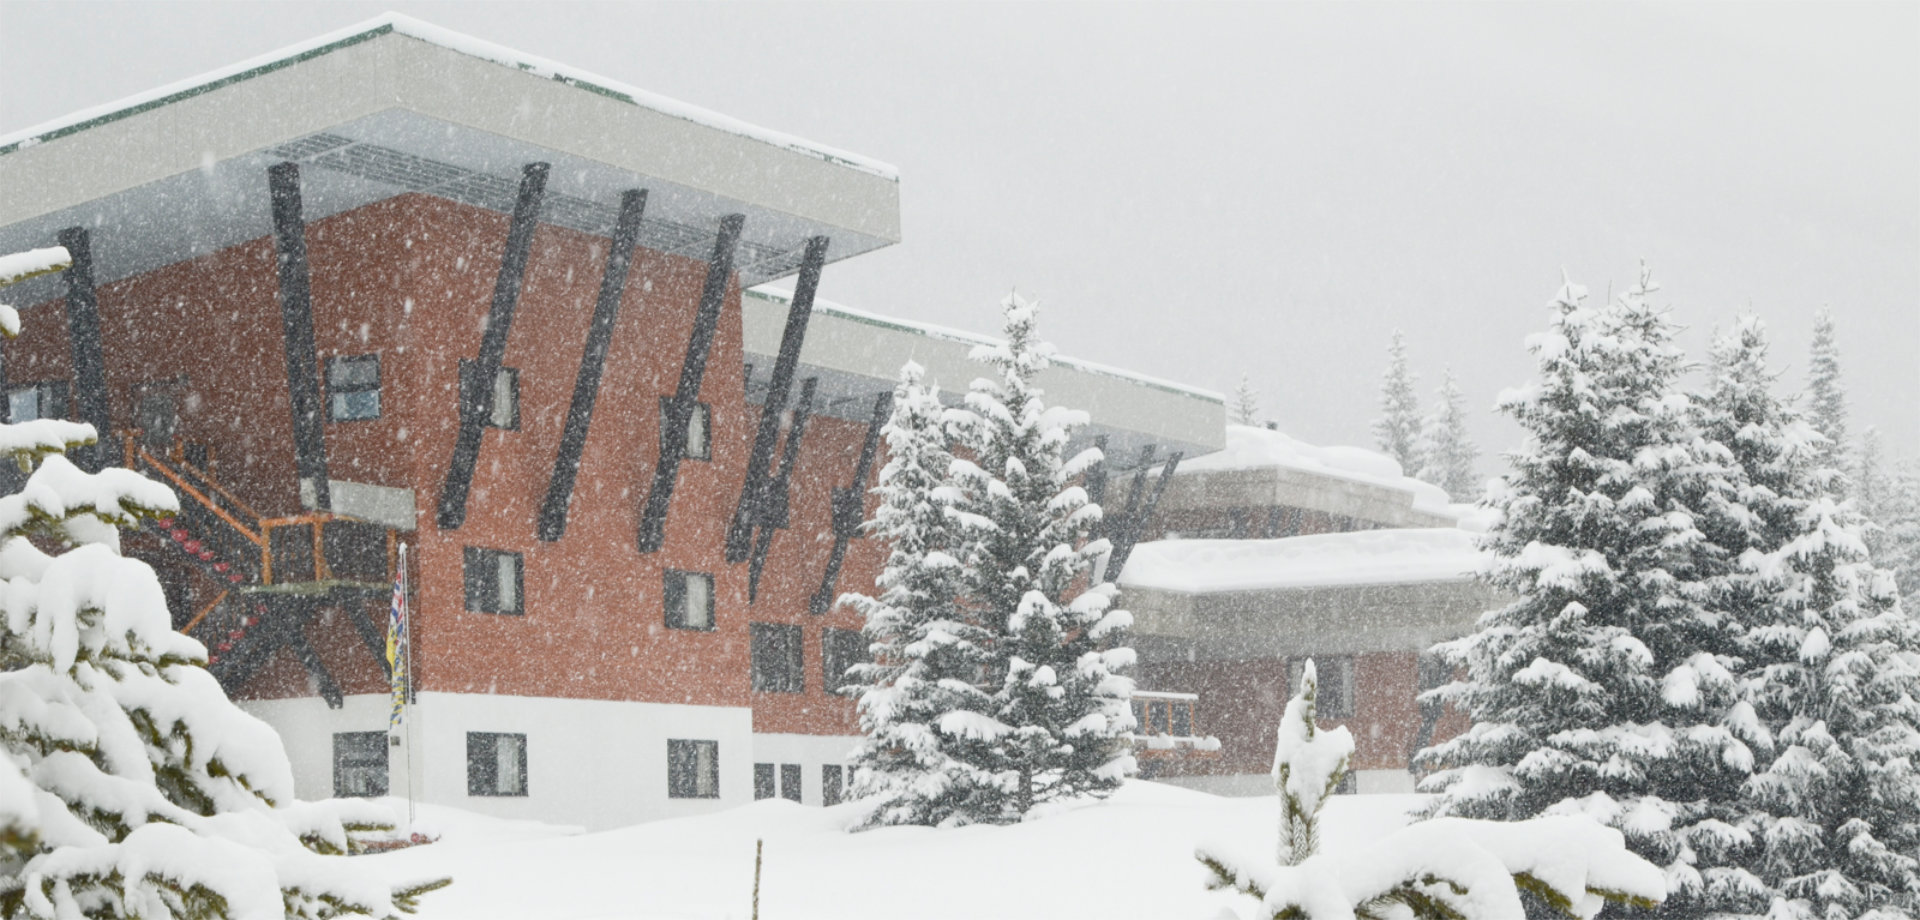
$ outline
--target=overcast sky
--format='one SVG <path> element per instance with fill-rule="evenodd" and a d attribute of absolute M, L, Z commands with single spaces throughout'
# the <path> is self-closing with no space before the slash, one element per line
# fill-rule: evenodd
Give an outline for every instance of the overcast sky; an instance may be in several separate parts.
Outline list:
<path fill-rule="evenodd" d="M 927 5 L 476 3 L 0 3 L 0 133 L 10 132 L 351 25 L 390 9 L 779 130 L 890 162 L 901 170 L 904 243 L 828 269 L 821 296 L 872 311 L 987 331 L 1008 288 L 1042 300 L 1042 330 L 1067 353 L 1229 393 L 1245 372 L 1285 431 L 1318 443 L 1367 443 L 1390 331 L 1404 329 L 1423 390 L 1450 364 L 1475 411 L 1475 434 L 1488 453 L 1514 446 L 1519 430 L 1488 412 L 1499 390 L 1525 382 L 1532 368 L 1521 339 L 1544 326 L 1563 269 L 1599 297 L 1631 281 L 1639 258 L 1649 260 L 1697 356 L 1710 329 L 1749 309 L 1769 320 L 1788 387 L 1800 387 L 1813 310 L 1826 303 L 1836 316 L 1855 428 L 1878 425 L 1896 454 L 1920 450 L 1920 4 L 1593 4 Z"/>

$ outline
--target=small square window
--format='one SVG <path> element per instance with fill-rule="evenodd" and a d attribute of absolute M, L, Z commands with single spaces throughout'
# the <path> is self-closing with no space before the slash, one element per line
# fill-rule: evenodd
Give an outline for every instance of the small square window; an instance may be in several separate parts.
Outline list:
<path fill-rule="evenodd" d="M 380 390 L 381 386 L 380 355 L 367 355 L 334 357 L 328 359 L 326 369 L 330 419 L 334 421 L 365 420 L 379 419 L 381 412 Z"/>
<path fill-rule="evenodd" d="M 668 743 L 668 794 L 670 798 L 719 798 L 717 751 L 717 741 L 670 739 Z"/>
<path fill-rule="evenodd" d="M 701 630 L 714 629 L 713 604 L 713 576 L 709 574 L 667 570 L 664 577 L 664 592 L 665 624 L 670 628 Z"/>
<path fill-rule="evenodd" d="M 492 408 L 486 422 L 487 427 L 514 430 L 519 428 L 518 369 L 503 366 L 498 369 L 492 384 Z M 470 404 L 479 401 L 470 397 L 474 378 L 478 369 L 477 362 L 471 359 L 460 359 L 460 375 L 464 404 Z"/>
<path fill-rule="evenodd" d="M 688 417 L 687 431 L 682 451 L 682 457 L 688 459 L 706 460 L 711 459 L 710 446 L 710 434 L 711 414 L 710 407 L 703 403 L 694 403 Z M 664 430 L 671 415 L 672 397 L 662 397 L 661 402 L 661 422 Z"/>
<path fill-rule="evenodd" d="M 853 682 L 846 673 L 852 666 L 867 662 L 869 644 L 860 630 L 829 628 L 824 631 L 822 653 L 824 686 L 830 692 L 836 692 Z"/>
<path fill-rule="evenodd" d="M 1317 718 L 1338 720 L 1352 717 L 1355 713 L 1353 659 L 1349 656 L 1324 656 L 1314 658 L 1318 680 L 1318 692 L 1316 700 Z M 1289 660 L 1289 696 L 1296 695 L 1300 692 L 1306 658 L 1297 657 Z"/>
<path fill-rule="evenodd" d="M 751 657 L 751 682 L 753 690 L 764 692 L 798 693 L 804 691 L 802 632 L 800 626 L 762 623 L 752 623 L 750 627 Z"/>
<path fill-rule="evenodd" d="M 8 419 L 14 423 L 45 419 L 65 418 L 67 411 L 68 384 L 64 381 L 51 381 L 12 387 L 7 390 Z"/>
<path fill-rule="evenodd" d="M 469 732 L 467 736 L 468 782 L 470 796 L 528 796 L 526 735 L 522 734 Z"/>
<path fill-rule="evenodd" d="M 803 772 L 801 764 L 781 764 L 780 769 L 780 791 L 781 797 L 796 803 L 803 802 Z"/>
<path fill-rule="evenodd" d="M 467 611 L 515 615 L 523 613 L 523 585 L 522 556 L 518 553 L 471 547 L 466 547 L 464 559 L 465 604 Z"/>
<path fill-rule="evenodd" d="M 754 795 L 755 800 L 771 799 L 777 794 L 775 764 L 771 763 L 754 763 L 753 781 Z"/>
<path fill-rule="evenodd" d="M 845 771 L 843 766 L 838 764 L 828 764 L 822 766 L 822 805 L 831 806 L 839 804 L 844 796 Z"/>
<path fill-rule="evenodd" d="M 389 787 L 387 734 L 383 732 L 350 732 L 333 734 L 334 784 L 336 797 L 375 797 L 387 795 Z"/>

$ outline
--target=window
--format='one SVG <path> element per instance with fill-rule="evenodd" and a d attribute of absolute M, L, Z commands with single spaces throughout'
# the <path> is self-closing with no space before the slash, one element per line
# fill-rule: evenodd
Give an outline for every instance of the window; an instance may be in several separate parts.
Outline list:
<path fill-rule="evenodd" d="M 368 355 L 333 357 L 328 359 L 326 371 L 330 416 L 332 421 L 371 420 L 380 418 L 380 359 L 378 354 Z"/>
<path fill-rule="evenodd" d="M 836 805 L 841 802 L 844 794 L 845 773 L 843 765 L 833 764 L 827 764 L 822 766 L 822 804 L 828 806 Z"/>
<path fill-rule="evenodd" d="M 668 744 L 668 794 L 670 798 L 718 798 L 717 741 L 669 739 Z"/>
<path fill-rule="evenodd" d="M 52 418 L 64 418 L 67 413 L 68 384 L 64 381 L 52 381 L 13 387 L 7 390 L 9 418 L 13 423 Z"/>
<path fill-rule="evenodd" d="M 751 678 L 753 691 L 796 693 L 804 691 L 802 633 L 800 626 L 760 623 L 750 624 L 751 648 Z"/>
<path fill-rule="evenodd" d="M 781 797 L 796 803 L 802 802 L 802 793 L 803 773 L 801 764 L 781 764 L 780 772 Z"/>
<path fill-rule="evenodd" d="M 702 630 L 714 629 L 713 606 L 713 578 L 711 574 L 668 570 L 665 574 L 664 598 L 665 624 L 672 628 Z"/>
<path fill-rule="evenodd" d="M 1354 715 L 1354 689 L 1353 658 L 1346 656 L 1314 657 L 1319 686 L 1316 704 L 1317 716 L 1322 719 L 1344 719 Z M 1289 660 L 1289 694 L 1294 695 L 1299 692 L 1306 658 L 1297 657 Z"/>
<path fill-rule="evenodd" d="M 351 732 L 333 734 L 334 792 L 335 797 L 375 797 L 387 795 L 389 790 L 388 761 L 387 756 L 388 740 L 385 732 Z"/>
<path fill-rule="evenodd" d="M 517 615 L 523 612 L 523 587 L 522 556 L 518 553 L 471 547 L 466 547 L 464 561 L 465 605 L 468 611 Z"/>
<path fill-rule="evenodd" d="M 518 370 L 505 366 L 498 368 L 492 386 L 492 410 L 486 422 L 487 427 L 513 430 L 519 427 Z M 460 359 L 460 375 L 464 404 L 474 404 L 478 401 L 464 395 L 471 392 L 472 382 L 478 370 L 477 362 L 471 359 Z"/>
<path fill-rule="evenodd" d="M 754 763 L 754 800 L 761 800 L 773 798 L 777 793 L 776 784 L 775 763 Z"/>
<path fill-rule="evenodd" d="M 846 673 L 853 665 L 866 662 L 868 658 L 868 643 L 860 630 L 829 628 L 824 632 L 822 655 L 824 676 L 823 685 L 829 692 L 836 692 L 851 682 Z"/>
<path fill-rule="evenodd" d="M 683 458 L 704 460 L 711 459 L 710 446 L 710 428 L 711 416 L 710 407 L 703 403 L 694 403 L 689 414 L 685 440 L 682 454 Z M 663 428 L 671 415 L 672 398 L 665 397 L 661 398 L 661 416 Z"/>
<path fill-rule="evenodd" d="M 526 736 L 522 734 L 468 732 L 467 737 L 467 764 L 469 796 L 528 796 Z"/>

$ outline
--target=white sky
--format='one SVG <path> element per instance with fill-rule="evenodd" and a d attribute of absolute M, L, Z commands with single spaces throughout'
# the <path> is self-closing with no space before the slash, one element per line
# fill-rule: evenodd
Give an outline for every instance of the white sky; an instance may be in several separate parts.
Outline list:
<path fill-rule="evenodd" d="M 1283 428 L 1312 442 L 1368 444 L 1387 338 L 1403 328 L 1424 390 L 1451 364 L 1468 395 L 1483 452 L 1513 447 L 1519 430 L 1487 412 L 1499 389 L 1524 382 L 1532 367 L 1520 340 L 1543 326 L 1562 268 L 1601 298 L 1649 259 L 1697 356 L 1707 331 L 1749 307 L 1771 323 L 1786 385 L 1800 386 L 1813 309 L 1825 302 L 1836 314 L 1855 427 L 1878 425 L 1896 454 L 1920 451 L 1920 4 L 1401 4 L 1097 5 L 423 3 L 0 3 L 0 134 L 349 26 L 389 8 L 772 128 L 888 161 L 901 168 L 905 243 L 828 269 L 821 296 L 869 310 L 987 331 L 1008 288 L 1042 299 L 1042 330 L 1067 353 L 1228 392 L 1246 372 Z"/>

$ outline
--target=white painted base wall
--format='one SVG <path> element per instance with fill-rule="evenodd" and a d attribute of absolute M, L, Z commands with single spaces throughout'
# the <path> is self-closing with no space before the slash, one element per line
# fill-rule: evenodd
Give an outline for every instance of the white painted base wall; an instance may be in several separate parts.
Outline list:
<path fill-rule="evenodd" d="M 422 693 L 410 711 L 411 765 L 407 746 L 389 750 L 389 787 L 393 795 L 406 795 L 410 783 L 417 800 L 454 806 L 501 817 L 579 825 L 595 830 L 718 810 L 751 801 L 755 743 L 747 708 L 469 694 Z M 293 763 L 297 794 L 305 800 L 333 796 L 333 734 L 386 730 L 389 699 L 384 695 L 349 696 L 341 710 L 331 710 L 318 698 L 242 702 L 241 706 L 278 729 Z M 467 732 L 519 733 L 527 737 L 527 794 L 523 796 L 469 796 L 465 745 Z M 668 798 L 668 739 L 716 740 L 720 796 L 712 799 Z M 814 802 L 818 802 L 818 765 L 811 768 Z"/>
<path fill-rule="evenodd" d="M 768 733 L 753 735 L 754 762 L 781 764 L 802 764 L 803 790 L 802 804 L 813 806 L 824 805 L 822 779 L 824 765 L 845 765 L 859 740 L 858 736 L 824 736 Z M 851 777 L 843 773 L 844 781 L 850 781 Z"/>
<path fill-rule="evenodd" d="M 1268 773 L 1203 776 L 1178 776 L 1157 778 L 1158 782 L 1227 797 L 1246 797 L 1273 796 L 1275 792 L 1272 778 Z M 1411 774 L 1403 770 L 1360 770 L 1354 772 L 1356 794 L 1398 794 L 1415 792 L 1415 783 Z"/>

